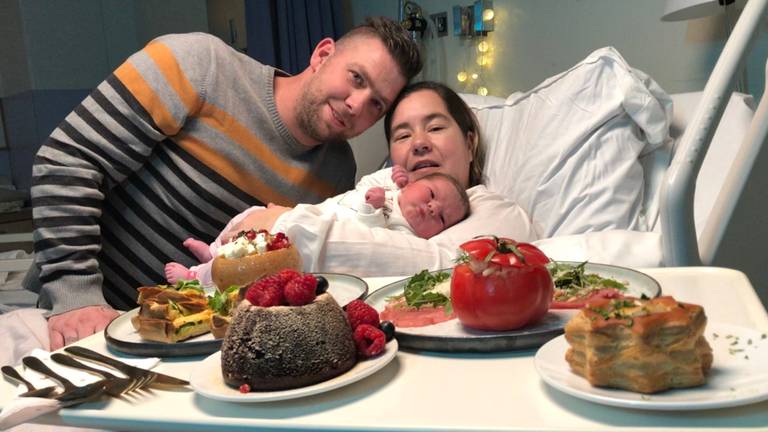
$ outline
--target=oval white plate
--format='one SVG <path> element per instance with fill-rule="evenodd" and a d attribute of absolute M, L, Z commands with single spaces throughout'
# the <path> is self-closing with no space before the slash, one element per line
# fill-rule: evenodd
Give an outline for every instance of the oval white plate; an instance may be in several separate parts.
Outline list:
<path fill-rule="evenodd" d="M 428 326 L 409 328 L 396 328 L 396 336 L 404 350 L 405 348 L 444 352 L 493 352 L 537 348 L 553 338 L 563 333 L 564 326 L 577 311 L 573 309 L 551 309 L 542 319 L 535 323 L 516 330 L 500 332 L 474 330 L 463 326 L 457 318 Z M 658 282 L 650 276 L 632 269 L 604 264 L 587 263 L 585 269 L 587 273 L 595 273 L 627 283 L 627 295 L 638 297 L 645 296 L 652 298 L 661 294 L 661 288 Z M 380 288 L 369 295 L 364 300 L 380 312 L 384 310 L 389 297 L 401 294 L 410 277 Z M 562 261 L 564 263 L 576 265 L 581 263 Z M 451 272 L 453 269 L 446 269 L 441 272 Z"/>
<path fill-rule="evenodd" d="M 245 403 L 274 401 L 298 398 L 317 394 L 333 390 L 360 380 L 369 376 L 381 369 L 393 360 L 398 350 L 398 345 L 395 338 L 387 343 L 385 351 L 376 357 L 360 361 L 351 369 L 345 373 L 334 378 L 312 385 L 294 389 L 275 391 L 240 393 L 238 389 L 232 388 L 225 383 L 222 375 L 220 362 L 221 352 L 217 352 L 204 359 L 195 369 L 191 375 L 190 383 L 194 391 L 208 398 L 225 401 Z"/>
<path fill-rule="evenodd" d="M 130 319 L 137 314 L 139 309 L 135 308 L 122 314 L 111 321 L 104 331 L 104 335 L 108 345 L 118 351 L 141 356 L 159 356 L 163 357 L 205 355 L 218 351 L 221 345 L 221 341 L 214 338 L 210 332 L 175 343 L 164 343 L 144 340 L 134 328 Z M 332 295 L 339 305 L 343 307 L 352 300 L 364 298 L 368 292 L 368 286 L 366 282 L 357 276 L 338 273 L 314 273 L 323 276 L 329 281 L 328 292 Z"/>
<path fill-rule="evenodd" d="M 629 408 L 655 410 L 696 410 L 731 407 L 759 402 L 768 399 L 768 346 L 768 341 L 760 331 L 721 323 L 709 323 L 704 335 L 713 349 L 714 360 L 707 383 L 702 386 L 684 389 L 678 389 L 647 395 L 623 390 L 594 387 L 585 379 L 571 372 L 569 365 L 565 359 L 565 354 L 569 346 L 564 336 L 559 336 L 541 347 L 535 355 L 534 362 L 540 377 L 549 385 L 572 396 L 601 404 Z"/>

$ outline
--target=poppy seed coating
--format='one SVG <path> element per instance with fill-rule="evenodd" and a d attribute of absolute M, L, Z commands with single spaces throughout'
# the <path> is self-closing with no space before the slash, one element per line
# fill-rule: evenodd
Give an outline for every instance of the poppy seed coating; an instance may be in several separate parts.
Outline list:
<path fill-rule="evenodd" d="M 351 330 L 344 313 L 329 293 L 319 295 L 311 304 L 296 307 L 288 306 L 259 307 L 251 305 L 246 299 L 238 305 L 226 336 L 222 344 L 221 357 L 222 374 L 226 383 L 236 388 L 247 383 L 253 391 L 280 390 L 311 385 L 337 376 L 352 368 L 356 362 L 356 350 Z"/>

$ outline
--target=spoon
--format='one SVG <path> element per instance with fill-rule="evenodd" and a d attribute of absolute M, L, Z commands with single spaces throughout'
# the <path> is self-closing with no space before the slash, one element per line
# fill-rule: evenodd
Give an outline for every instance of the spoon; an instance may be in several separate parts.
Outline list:
<path fill-rule="evenodd" d="M 38 389 L 35 388 L 31 383 L 21 376 L 17 370 L 10 366 L 5 365 L 1 368 L 3 375 L 10 379 L 17 381 L 25 385 L 28 391 L 17 396 L 20 397 L 45 397 L 51 394 L 56 388 L 56 386 L 50 386 Z"/>

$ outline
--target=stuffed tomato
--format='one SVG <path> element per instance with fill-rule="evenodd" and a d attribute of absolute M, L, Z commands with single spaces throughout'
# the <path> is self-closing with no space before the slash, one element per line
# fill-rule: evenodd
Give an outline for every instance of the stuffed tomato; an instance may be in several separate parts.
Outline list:
<path fill-rule="evenodd" d="M 471 240 L 461 245 L 462 254 L 459 264 L 454 268 L 451 283 L 451 301 L 453 309 L 462 324 L 473 329 L 493 331 L 503 331 L 516 329 L 538 320 L 546 314 L 552 300 L 554 288 L 552 279 L 546 265 L 549 261 L 545 254 L 533 245 L 504 238 L 489 237 Z"/>

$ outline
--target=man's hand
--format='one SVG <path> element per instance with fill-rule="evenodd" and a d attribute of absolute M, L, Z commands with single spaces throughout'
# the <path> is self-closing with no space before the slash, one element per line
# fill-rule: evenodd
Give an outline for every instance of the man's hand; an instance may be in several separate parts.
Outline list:
<path fill-rule="evenodd" d="M 50 350 L 53 351 L 70 344 L 104 329 L 111 320 L 119 315 L 119 312 L 105 305 L 98 305 L 94 306 L 88 306 L 52 316 L 48 320 L 48 326 L 50 341 Z"/>
<path fill-rule="evenodd" d="M 404 188 L 408 183 L 408 174 L 404 167 L 399 165 L 394 165 L 392 168 L 392 174 L 391 178 L 398 188 Z"/>

